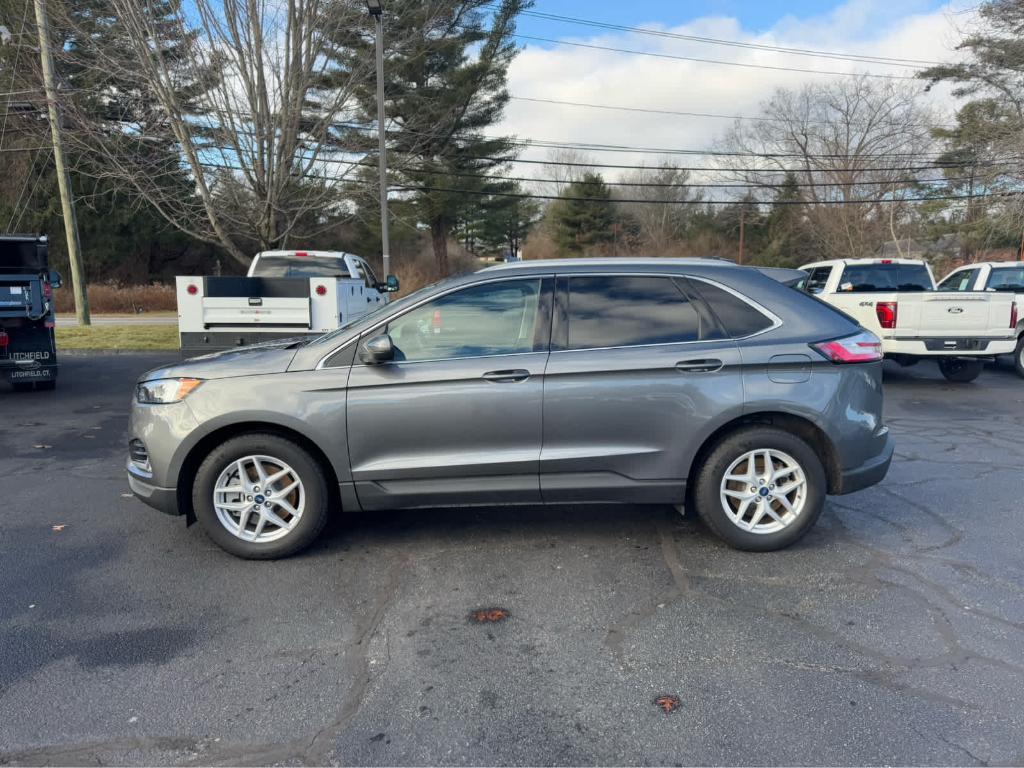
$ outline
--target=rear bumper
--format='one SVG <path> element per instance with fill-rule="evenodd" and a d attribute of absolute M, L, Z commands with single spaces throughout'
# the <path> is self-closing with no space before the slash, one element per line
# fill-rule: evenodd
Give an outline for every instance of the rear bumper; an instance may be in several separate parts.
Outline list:
<path fill-rule="evenodd" d="M 883 338 L 883 350 L 886 355 L 900 355 L 926 357 L 957 356 L 972 356 L 987 357 L 1013 353 L 1017 340 L 1013 337 L 930 337 L 928 338 Z"/>
<path fill-rule="evenodd" d="M 887 475 L 894 453 L 894 443 L 891 434 L 887 434 L 883 450 L 875 457 L 855 468 L 843 470 L 841 474 L 839 488 L 835 491 L 835 495 L 841 495 L 852 493 L 880 482 Z"/>
<path fill-rule="evenodd" d="M 133 472 L 130 464 L 128 472 L 128 480 L 130 489 L 139 500 L 151 507 L 169 515 L 177 516 L 182 514 L 177 502 L 177 490 L 173 488 L 163 488 L 152 485 Z"/>

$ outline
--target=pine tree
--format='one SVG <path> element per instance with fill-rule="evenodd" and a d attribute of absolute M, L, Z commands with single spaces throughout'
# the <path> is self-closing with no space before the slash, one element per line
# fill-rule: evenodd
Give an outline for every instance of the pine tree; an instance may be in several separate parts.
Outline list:
<path fill-rule="evenodd" d="M 550 209 L 554 241 L 562 253 L 574 255 L 582 253 L 589 248 L 614 241 L 616 220 L 610 187 L 605 184 L 602 175 L 595 173 L 587 173 L 578 181 L 570 183 Z"/>
<path fill-rule="evenodd" d="M 491 137 L 484 132 L 499 120 L 509 97 L 506 87 L 506 72 L 517 51 L 513 38 L 517 14 L 531 3 L 527 0 L 502 0 L 500 5 L 487 0 L 443 0 L 427 3 L 417 0 L 394 0 L 386 5 L 384 20 L 388 41 L 403 41 L 400 47 L 387 42 L 385 68 L 386 110 L 389 130 L 388 157 L 393 179 L 413 193 L 420 221 L 429 226 L 438 272 L 443 275 L 449 272 L 447 242 L 461 212 L 468 205 L 477 204 L 495 184 L 483 177 L 513 156 L 515 144 L 509 137 Z M 351 71 L 357 62 L 373 56 L 373 36 L 353 30 L 345 42 L 346 60 L 338 62 L 342 71 Z M 358 93 L 365 120 L 376 121 L 376 79 L 368 77 Z M 371 149 L 366 162 L 376 162 Z"/>

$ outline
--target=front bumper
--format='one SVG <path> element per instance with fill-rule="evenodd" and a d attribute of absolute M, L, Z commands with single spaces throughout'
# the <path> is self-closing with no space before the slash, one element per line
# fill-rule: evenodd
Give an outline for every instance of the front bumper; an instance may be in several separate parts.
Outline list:
<path fill-rule="evenodd" d="M 177 516 L 183 514 L 178 505 L 176 488 L 163 488 L 153 485 L 144 478 L 129 460 L 128 471 L 128 481 L 130 489 L 138 499 L 149 506 L 166 514 Z"/>
<path fill-rule="evenodd" d="M 893 457 L 895 444 L 891 434 L 887 434 L 886 439 L 882 452 L 875 457 L 855 468 L 842 470 L 841 474 L 839 488 L 835 491 L 835 495 L 842 495 L 854 492 L 878 483 L 886 476 Z"/>

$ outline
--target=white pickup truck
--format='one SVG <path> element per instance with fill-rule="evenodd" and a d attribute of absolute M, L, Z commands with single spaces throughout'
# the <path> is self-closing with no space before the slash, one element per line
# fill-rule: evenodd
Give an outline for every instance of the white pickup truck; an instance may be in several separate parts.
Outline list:
<path fill-rule="evenodd" d="M 398 280 L 391 275 L 381 284 L 364 258 L 348 253 L 324 251 L 265 251 L 255 256 L 245 277 L 177 276 L 176 286 L 180 348 L 185 357 L 282 338 L 303 335 L 321 335 L 387 304 L 389 293 L 398 290 Z"/>
<path fill-rule="evenodd" d="M 902 365 L 911 365 L 925 358 L 934 358 L 947 381 L 971 382 L 980 374 L 985 360 L 1014 352 L 1017 342 L 1018 312 L 1012 294 L 981 291 L 963 292 L 937 291 L 930 267 L 921 260 L 865 258 L 822 261 L 800 267 L 809 274 L 799 287 L 854 318 L 864 327 L 881 337 L 884 354 Z"/>
<path fill-rule="evenodd" d="M 1006 293 L 1013 295 L 1018 309 L 1016 328 L 1016 346 L 1013 357 L 1014 368 L 1018 374 L 1024 378 L 1024 262 L 980 262 L 961 267 L 950 273 L 938 286 L 938 290 L 952 292 L 973 292 L 981 291 Z"/>

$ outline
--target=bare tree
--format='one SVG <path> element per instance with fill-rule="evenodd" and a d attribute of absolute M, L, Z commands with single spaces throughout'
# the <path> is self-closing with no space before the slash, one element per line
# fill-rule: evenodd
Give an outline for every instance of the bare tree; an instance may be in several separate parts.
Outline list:
<path fill-rule="evenodd" d="M 361 68 L 338 68 L 340 31 L 365 27 L 368 37 L 373 31 L 362 3 L 346 0 L 109 0 L 121 44 L 88 51 L 88 64 L 98 73 L 99 93 L 111 106 L 101 121 L 92 109 L 71 113 L 80 152 L 92 159 L 88 172 L 122 183 L 141 197 L 175 227 L 192 236 L 223 246 L 240 265 L 249 263 L 241 242 L 255 240 L 263 248 L 279 246 L 294 238 L 311 236 L 341 210 L 342 185 L 361 161 L 359 132 L 345 126 L 356 113 L 355 86 L 372 73 L 372 59 Z M 188 183 L 180 181 L 183 166 Z"/>
<path fill-rule="evenodd" d="M 679 205 L 671 205 L 659 202 L 620 203 L 621 207 L 638 224 L 640 244 L 646 256 L 662 256 L 681 255 L 687 227 L 690 221 L 694 202 L 701 199 L 689 186 L 691 176 L 690 172 L 677 166 L 674 160 L 667 158 L 654 168 L 641 167 L 623 177 L 624 186 L 618 187 L 616 197 L 629 200 L 674 201 Z"/>
<path fill-rule="evenodd" d="M 598 172 L 594 166 L 592 157 L 579 150 L 568 148 L 557 148 L 547 150 L 546 163 L 543 167 L 544 178 L 548 179 L 555 183 L 543 183 L 535 186 L 541 194 L 550 195 L 561 195 L 568 185 L 582 180 L 585 175 Z"/>
<path fill-rule="evenodd" d="M 906 199 L 921 189 L 918 181 L 931 165 L 933 115 L 920 101 L 921 86 L 860 77 L 825 83 L 808 84 L 798 90 L 777 90 L 761 109 L 761 121 L 737 122 L 726 137 L 722 148 L 729 153 L 722 161 L 734 177 L 772 194 L 782 188 L 788 171 L 794 175 L 801 189 L 808 230 L 823 253 L 833 257 L 857 258 L 869 254 L 914 216 L 914 208 Z"/>

